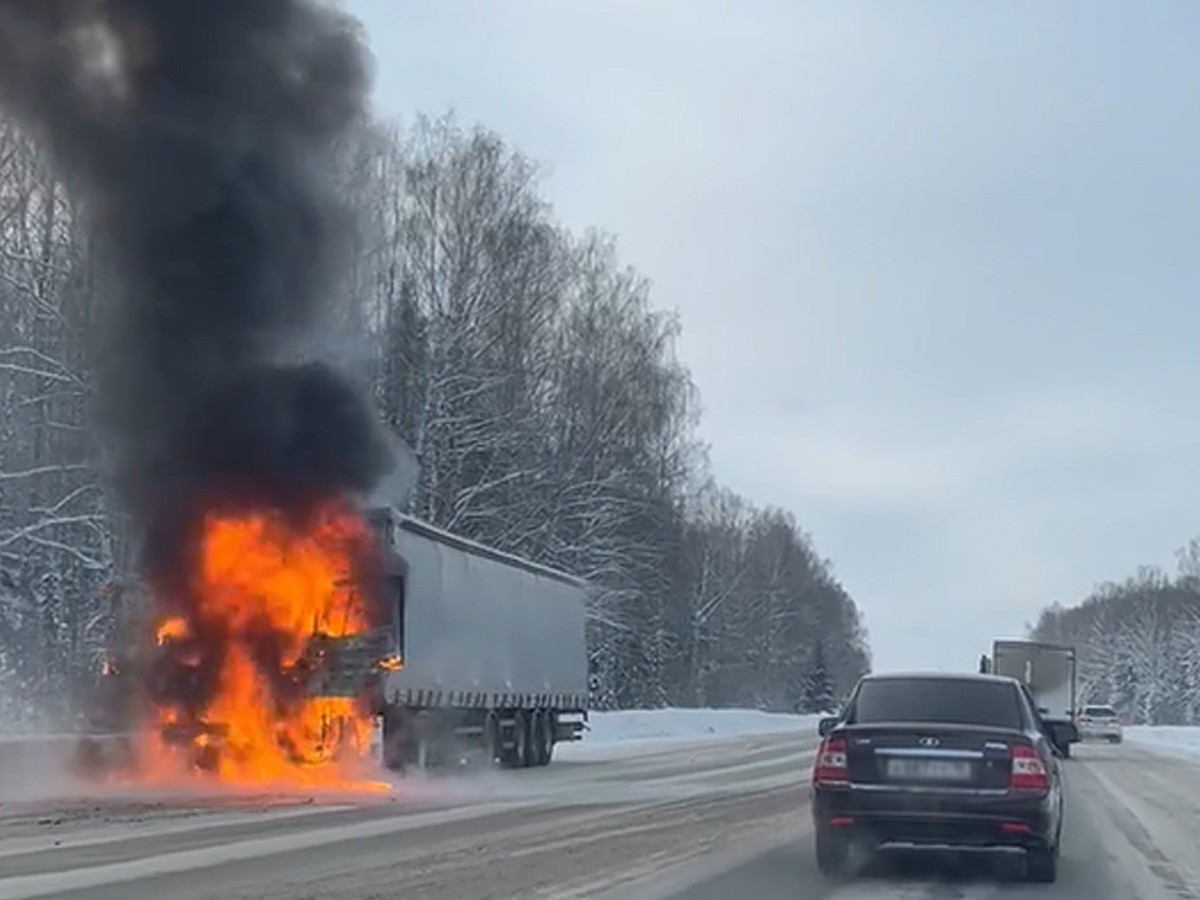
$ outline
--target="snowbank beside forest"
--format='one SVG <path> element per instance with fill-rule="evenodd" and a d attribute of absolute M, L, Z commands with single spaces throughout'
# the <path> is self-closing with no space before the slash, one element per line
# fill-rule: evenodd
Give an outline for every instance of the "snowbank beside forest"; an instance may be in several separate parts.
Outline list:
<path fill-rule="evenodd" d="M 636 749 L 658 744 L 693 743 L 746 736 L 793 733 L 805 740 L 815 740 L 818 716 L 772 713 L 755 710 L 727 709 L 660 709 L 656 710 L 627 710 L 591 713 L 588 731 L 584 734 L 582 744 L 559 746 L 559 751 L 585 750 L 589 748 Z"/>
<path fill-rule="evenodd" d="M 1129 726 L 1124 729 L 1125 739 L 1130 742 L 1146 745 L 1156 749 L 1184 755 L 1200 757 L 1200 726 Z"/>

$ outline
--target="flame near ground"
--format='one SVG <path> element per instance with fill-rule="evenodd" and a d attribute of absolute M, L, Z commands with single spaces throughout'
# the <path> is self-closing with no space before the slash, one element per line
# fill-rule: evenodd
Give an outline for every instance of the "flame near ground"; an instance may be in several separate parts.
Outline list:
<path fill-rule="evenodd" d="M 371 716 L 353 696 L 323 696 L 311 689 L 325 662 L 329 641 L 361 634 L 371 627 L 371 604 L 362 584 L 363 564 L 378 552 L 367 522 L 347 504 L 328 501 L 300 519 L 273 511 L 209 513 L 204 518 L 186 582 L 186 602 L 165 596 L 155 629 L 159 690 L 152 690 L 152 713 L 140 753 L 147 777 L 173 778 L 186 771 L 227 785 L 365 789 L 374 784 L 361 778 L 371 733 Z"/>

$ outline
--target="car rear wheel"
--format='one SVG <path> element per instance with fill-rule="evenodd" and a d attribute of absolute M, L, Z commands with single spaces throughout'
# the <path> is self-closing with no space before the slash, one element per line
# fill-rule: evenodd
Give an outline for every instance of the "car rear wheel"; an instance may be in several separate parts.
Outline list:
<path fill-rule="evenodd" d="M 1058 847 L 1049 848 L 1032 848 L 1026 851 L 1026 877 L 1028 881 L 1043 883 L 1052 883 L 1057 880 Z"/>
<path fill-rule="evenodd" d="M 846 833 L 832 830 L 824 827 L 817 827 L 815 841 L 818 870 L 826 877 L 837 878 L 843 877 L 847 874 L 851 843 L 849 837 Z"/>

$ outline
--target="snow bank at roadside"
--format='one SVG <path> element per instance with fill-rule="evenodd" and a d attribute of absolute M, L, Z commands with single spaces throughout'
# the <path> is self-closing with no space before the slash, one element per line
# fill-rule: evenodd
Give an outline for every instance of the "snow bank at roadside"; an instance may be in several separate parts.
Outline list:
<path fill-rule="evenodd" d="M 1159 750 L 1190 756 L 1200 757 L 1200 726 L 1129 726 L 1124 729 L 1124 736 L 1127 741 L 1149 746 Z"/>
<path fill-rule="evenodd" d="M 814 735 L 818 716 L 770 713 L 753 710 L 725 709 L 662 709 L 658 710 L 630 710 L 590 713 L 590 731 L 584 732 L 583 745 L 604 746 L 669 742 L 691 742 L 751 735 L 797 732 Z"/>

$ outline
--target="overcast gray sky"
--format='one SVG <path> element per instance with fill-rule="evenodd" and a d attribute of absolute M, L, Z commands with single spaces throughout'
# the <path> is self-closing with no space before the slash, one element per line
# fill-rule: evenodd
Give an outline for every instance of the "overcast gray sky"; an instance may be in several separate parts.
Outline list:
<path fill-rule="evenodd" d="M 805 2 L 789 0 L 347 0 L 366 25 L 377 60 L 377 108 L 391 118 L 454 108 L 465 123 L 483 123 L 547 167 L 545 191 L 568 226 L 598 226 L 618 235 L 623 258 L 653 279 L 656 304 L 679 311 L 684 329 L 680 350 L 700 389 L 715 475 L 751 499 L 792 509 L 865 612 L 877 668 L 971 668 L 995 636 L 1018 636 L 1044 603 L 1080 600 L 1096 582 L 1123 577 L 1145 562 L 1173 566 L 1173 550 L 1200 531 L 1200 355 L 1200 103 L 1200 4 L 1189 2 Z"/>

